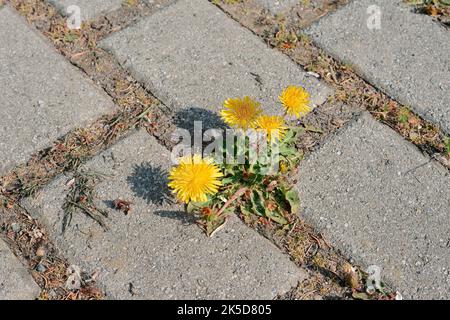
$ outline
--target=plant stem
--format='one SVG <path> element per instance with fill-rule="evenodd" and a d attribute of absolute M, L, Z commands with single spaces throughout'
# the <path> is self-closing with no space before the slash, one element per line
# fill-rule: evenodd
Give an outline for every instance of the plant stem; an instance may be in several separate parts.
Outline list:
<path fill-rule="evenodd" d="M 248 188 L 247 187 L 243 187 L 236 191 L 236 192 L 224 205 L 218 212 L 217 215 L 220 216 L 226 209 L 228 207 L 243 194 L 247 191 Z"/>

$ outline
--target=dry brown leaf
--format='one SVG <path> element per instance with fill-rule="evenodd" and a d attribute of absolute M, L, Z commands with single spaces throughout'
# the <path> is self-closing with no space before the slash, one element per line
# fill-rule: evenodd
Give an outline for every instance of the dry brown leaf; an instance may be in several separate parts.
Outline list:
<path fill-rule="evenodd" d="M 131 207 L 132 203 L 128 201 L 120 199 L 116 199 L 114 202 L 114 205 L 115 209 L 119 210 L 125 213 L 125 215 L 128 215 L 131 211 L 132 210 Z"/>

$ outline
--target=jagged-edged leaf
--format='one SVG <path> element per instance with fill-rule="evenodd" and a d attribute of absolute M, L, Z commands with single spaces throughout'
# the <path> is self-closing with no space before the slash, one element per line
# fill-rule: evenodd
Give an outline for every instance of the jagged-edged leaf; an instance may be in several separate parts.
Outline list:
<path fill-rule="evenodd" d="M 288 223 L 288 221 L 276 211 L 271 211 L 267 209 L 266 212 L 266 216 L 270 219 L 279 224 L 284 225 Z"/>
<path fill-rule="evenodd" d="M 243 215 L 250 216 L 252 215 L 252 213 L 246 206 L 242 205 L 240 206 L 240 210 Z"/>
<path fill-rule="evenodd" d="M 232 177 L 223 178 L 222 181 L 222 185 L 226 185 L 232 183 L 236 180 L 236 177 L 234 176 L 230 176 Z"/>
<path fill-rule="evenodd" d="M 295 213 L 299 210 L 300 206 L 300 199 L 298 193 L 294 190 L 290 189 L 292 190 L 286 191 L 285 196 L 286 199 L 289 203 L 291 208 L 291 212 L 294 213 Z"/>
<path fill-rule="evenodd" d="M 280 147 L 279 151 L 282 156 L 287 157 L 296 156 L 298 152 L 294 147 L 293 147 L 284 146 Z"/>
<path fill-rule="evenodd" d="M 265 216 L 265 211 L 264 200 L 263 196 L 261 192 L 256 190 L 253 190 L 251 198 L 252 208 L 255 212 L 256 214 L 261 216 Z"/>

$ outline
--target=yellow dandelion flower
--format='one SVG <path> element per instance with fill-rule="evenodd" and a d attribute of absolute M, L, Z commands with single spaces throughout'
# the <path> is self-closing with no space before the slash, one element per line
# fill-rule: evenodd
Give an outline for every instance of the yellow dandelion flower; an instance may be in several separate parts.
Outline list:
<path fill-rule="evenodd" d="M 256 119 L 261 113 L 260 104 L 249 97 L 247 96 L 243 98 L 227 99 L 224 103 L 225 109 L 221 111 L 221 116 L 224 121 L 231 127 L 235 127 L 246 130 L 250 128 L 254 128 Z"/>
<path fill-rule="evenodd" d="M 175 167 L 170 171 L 169 178 L 170 181 L 168 185 L 180 201 L 187 203 L 191 201 L 196 202 L 203 202 L 207 201 L 207 195 L 213 195 L 217 193 L 221 184 L 220 178 L 223 176 L 218 166 L 210 159 L 203 159 L 198 155 L 194 155 L 194 157 L 189 156 L 181 159 L 179 165 Z"/>
<path fill-rule="evenodd" d="M 262 115 L 257 119 L 256 124 L 258 129 L 267 131 L 267 135 L 269 140 L 275 135 L 278 135 L 278 138 L 281 139 L 285 136 L 287 129 L 283 117 L 277 116 Z"/>
<path fill-rule="evenodd" d="M 310 96 L 308 92 L 304 88 L 300 87 L 293 86 L 289 86 L 284 90 L 279 98 L 285 109 L 288 114 L 295 117 L 300 118 L 305 115 L 311 111 L 310 102 Z"/>

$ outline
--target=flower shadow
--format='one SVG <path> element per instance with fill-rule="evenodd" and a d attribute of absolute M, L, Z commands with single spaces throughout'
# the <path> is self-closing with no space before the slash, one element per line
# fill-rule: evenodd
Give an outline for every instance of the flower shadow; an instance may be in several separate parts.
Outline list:
<path fill-rule="evenodd" d="M 174 118 L 174 122 L 177 127 L 188 130 L 191 133 L 191 137 L 193 135 L 194 125 L 194 121 L 202 121 L 202 126 L 203 132 L 210 129 L 225 129 L 226 125 L 225 124 L 217 112 L 213 112 L 206 109 L 195 107 L 190 107 L 181 110 L 175 113 Z"/>
<path fill-rule="evenodd" d="M 127 179 L 132 191 L 136 196 L 144 199 L 148 204 L 161 205 L 174 203 L 172 195 L 167 185 L 168 181 L 167 172 L 160 167 L 162 166 L 155 166 L 148 162 L 144 162 L 134 166 L 132 174 Z"/>

